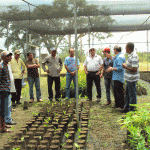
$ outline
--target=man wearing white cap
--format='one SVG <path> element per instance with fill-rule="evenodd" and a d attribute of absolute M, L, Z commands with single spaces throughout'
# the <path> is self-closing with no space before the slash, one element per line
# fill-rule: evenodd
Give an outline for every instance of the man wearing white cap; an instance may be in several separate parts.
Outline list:
<path fill-rule="evenodd" d="M 12 132 L 11 130 L 7 130 L 5 124 L 5 116 L 8 115 L 8 103 L 10 94 L 11 84 L 10 73 L 9 75 L 8 61 L 9 63 L 11 59 L 10 58 L 12 55 L 13 54 L 6 51 L 3 51 L 1 55 L 1 57 L 3 61 L 0 65 L 0 133 L 8 132 Z"/>
<path fill-rule="evenodd" d="M 45 73 L 46 71 L 48 75 L 48 88 L 49 100 L 52 101 L 53 97 L 53 93 L 52 89 L 53 81 L 55 81 L 55 93 L 56 91 L 55 97 L 56 101 L 59 101 L 60 95 L 60 73 L 62 69 L 63 64 L 61 58 L 57 56 L 56 55 L 57 50 L 55 49 L 51 49 L 51 56 L 46 57 L 42 63 L 42 67 Z M 45 68 L 45 64 L 47 63 L 48 67 L 48 69 Z"/>
<path fill-rule="evenodd" d="M 14 58 L 12 59 L 10 63 L 14 79 L 16 91 L 15 93 L 12 93 L 12 106 L 16 106 L 16 104 L 21 104 L 20 99 L 21 92 L 22 86 L 22 76 L 24 72 L 25 74 L 25 65 L 22 59 L 20 59 L 20 52 L 19 50 L 15 50 L 14 53 Z M 22 70 L 21 72 L 21 68 L 22 66 Z"/>

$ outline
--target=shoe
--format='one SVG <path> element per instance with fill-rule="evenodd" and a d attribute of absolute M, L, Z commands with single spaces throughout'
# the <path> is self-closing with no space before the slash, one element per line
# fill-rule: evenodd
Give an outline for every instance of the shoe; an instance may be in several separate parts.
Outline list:
<path fill-rule="evenodd" d="M 115 105 L 111 107 L 114 108 L 119 108 L 115 106 L 117 105 Z"/>
<path fill-rule="evenodd" d="M 112 103 L 107 101 L 108 102 L 104 105 L 110 105 Z"/>
<path fill-rule="evenodd" d="M 5 129 L 10 128 L 12 128 L 12 126 L 9 126 L 5 125 Z M 6 123 L 6 122 L 5 121 L 5 123 Z"/>
<path fill-rule="evenodd" d="M 41 99 L 36 100 L 39 102 L 43 102 L 43 100 Z"/>
<path fill-rule="evenodd" d="M 97 102 L 100 102 L 102 100 L 99 98 L 97 98 Z"/>
<path fill-rule="evenodd" d="M 65 99 L 66 101 L 70 99 L 68 98 Z"/>
<path fill-rule="evenodd" d="M 5 128 L 4 130 L 0 131 L 0 133 L 11 133 L 13 131 Z"/>
<path fill-rule="evenodd" d="M 48 99 L 52 102 L 53 98 Z"/>
<path fill-rule="evenodd" d="M 18 105 L 22 104 L 19 100 L 17 103 Z"/>
<path fill-rule="evenodd" d="M 12 102 L 12 107 L 15 107 L 16 106 L 15 102 Z"/>
<path fill-rule="evenodd" d="M 60 99 L 58 98 L 56 98 L 56 101 L 60 101 Z"/>
<path fill-rule="evenodd" d="M 29 103 L 33 103 L 34 101 L 34 99 L 30 99 Z"/>
<path fill-rule="evenodd" d="M 13 121 L 9 123 L 4 123 L 7 125 L 16 125 L 18 123 Z"/>
<path fill-rule="evenodd" d="M 88 99 L 85 101 L 92 101 L 92 99 Z"/>
<path fill-rule="evenodd" d="M 130 110 L 126 110 L 124 109 L 119 112 L 124 113 L 130 112 L 128 111 Z"/>

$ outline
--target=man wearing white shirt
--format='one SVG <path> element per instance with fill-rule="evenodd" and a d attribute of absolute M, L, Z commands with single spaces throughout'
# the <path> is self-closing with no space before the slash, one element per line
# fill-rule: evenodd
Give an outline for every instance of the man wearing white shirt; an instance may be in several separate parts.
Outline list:
<path fill-rule="evenodd" d="M 100 56 L 96 54 L 95 53 L 95 48 L 91 48 L 90 51 L 91 51 L 90 55 L 86 57 L 84 64 L 84 70 L 87 76 L 87 92 L 88 100 L 91 101 L 92 101 L 92 83 L 94 80 L 96 87 L 98 96 L 97 94 L 97 101 L 100 102 L 101 96 L 101 92 L 100 77 L 100 72 L 102 68 L 103 61 L 101 57 L 102 56 Z"/>

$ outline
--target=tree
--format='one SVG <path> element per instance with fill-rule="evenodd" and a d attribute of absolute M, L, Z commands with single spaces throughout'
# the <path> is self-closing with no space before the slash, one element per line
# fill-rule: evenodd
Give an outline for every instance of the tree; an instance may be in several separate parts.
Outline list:
<path fill-rule="evenodd" d="M 66 35 L 50 35 L 46 34 L 45 35 L 46 30 L 51 29 L 55 30 L 72 29 L 74 28 L 74 19 L 73 14 L 74 4 L 74 0 L 54 0 L 53 4 L 47 5 L 40 5 L 39 7 L 35 7 L 30 13 L 29 17 L 29 12 L 26 10 L 23 11 L 16 7 L 12 6 L 10 6 L 8 11 L 2 14 L 4 18 L 13 17 L 17 17 L 20 19 L 24 18 L 27 20 L 23 21 L 14 21 L 10 22 L 10 31 L 9 35 L 6 40 L 5 45 L 5 47 L 8 42 L 8 46 L 13 45 L 13 49 L 22 49 L 24 54 L 26 53 L 26 46 L 25 44 L 27 40 L 26 36 L 28 30 L 28 33 L 32 34 L 32 39 L 31 43 L 37 45 L 42 45 L 47 48 L 47 49 L 50 54 L 50 49 L 53 47 L 57 48 L 60 43 L 64 43 L 69 46 L 69 42 L 65 36 Z M 84 0 L 77 0 L 77 11 L 78 15 L 80 15 L 77 19 L 77 27 L 78 29 L 83 28 L 87 28 L 89 25 L 89 21 L 90 23 L 90 27 L 98 26 L 104 23 L 107 27 L 107 24 L 112 22 L 112 20 L 109 16 L 105 15 L 92 16 L 90 17 L 84 16 L 84 14 L 86 15 L 92 13 L 94 14 L 99 13 L 101 14 L 104 8 L 99 8 L 99 6 L 97 5 L 90 5 Z M 108 37 L 110 36 L 109 32 L 105 37 L 102 33 L 94 33 L 94 30 L 91 29 L 89 32 L 92 32 L 92 35 L 100 40 Z M 7 21 L 1 21 L 1 32 L 3 33 L 0 37 L 6 37 L 6 35 L 3 31 L 7 29 Z M 87 34 L 85 33 L 81 33 L 83 34 L 78 34 L 78 39 L 85 36 Z M 38 30 L 45 30 L 44 34 L 38 34 Z M 60 18 L 61 15 L 67 17 Z M 54 18 L 50 18 L 50 16 L 54 16 Z M 30 18 L 34 19 L 35 17 L 35 20 L 30 20 Z M 31 31 L 34 30 L 35 32 Z M 70 17 L 67 16 L 72 16 Z"/>

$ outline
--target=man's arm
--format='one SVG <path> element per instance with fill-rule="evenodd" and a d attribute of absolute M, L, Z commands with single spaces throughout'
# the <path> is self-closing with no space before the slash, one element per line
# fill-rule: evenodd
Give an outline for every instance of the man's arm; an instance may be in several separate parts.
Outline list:
<path fill-rule="evenodd" d="M 59 72 L 61 72 L 63 65 L 63 63 L 60 57 L 59 59 L 60 67 Z"/>
<path fill-rule="evenodd" d="M 70 74 L 71 72 L 68 67 L 69 66 L 65 65 L 65 68 Z"/>
<path fill-rule="evenodd" d="M 47 56 L 42 63 L 42 70 L 43 68 L 44 72 L 48 72 L 48 69 L 46 69 L 45 64 L 46 64 L 48 60 Z"/>
<path fill-rule="evenodd" d="M 2 82 L 1 83 L 2 76 L 2 65 L 0 63 L 0 85 Z"/>
<path fill-rule="evenodd" d="M 25 65 L 23 61 L 23 60 L 20 59 L 21 61 L 22 73 L 25 73 Z"/>
<path fill-rule="evenodd" d="M 86 75 L 88 75 L 87 67 L 88 66 L 84 65 L 84 70 Z"/>
<path fill-rule="evenodd" d="M 104 66 L 104 62 L 101 67 L 102 68 L 102 72 L 100 76 L 101 77 L 102 77 L 105 71 Z"/>
<path fill-rule="evenodd" d="M 136 72 L 137 72 L 138 68 L 136 67 L 127 67 L 125 63 L 122 64 L 123 68 L 124 68 L 131 71 Z"/>

